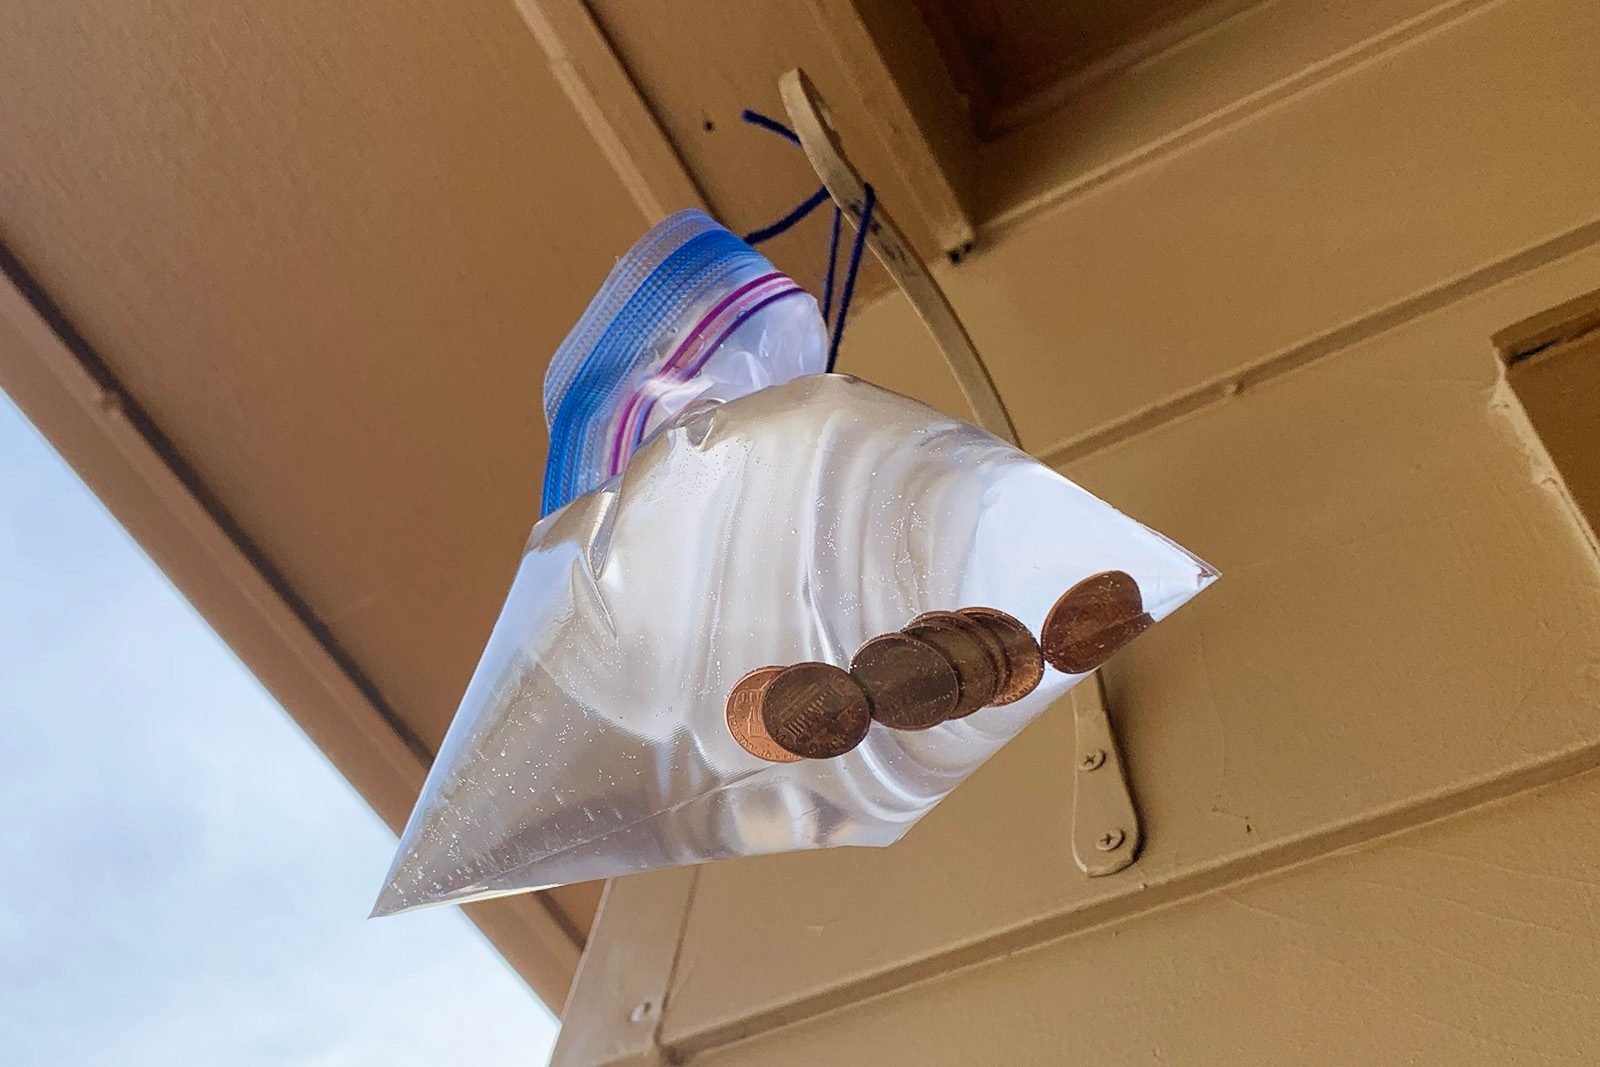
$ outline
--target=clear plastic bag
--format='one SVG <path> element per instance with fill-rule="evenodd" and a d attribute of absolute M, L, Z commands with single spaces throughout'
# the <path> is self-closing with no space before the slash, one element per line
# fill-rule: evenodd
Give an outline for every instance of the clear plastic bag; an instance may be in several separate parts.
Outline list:
<path fill-rule="evenodd" d="M 891 844 L 1010 738 L 1083 677 L 1046 668 L 1044 680 L 1022 700 L 919 731 L 890 730 L 875 722 L 860 746 L 835 759 L 770 764 L 750 754 L 730 736 L 724 708 L 731 686 L 753 668 L 815 660 L 845 666 L 863 641 L 902 627 L 922 612 L 985 604 L 1012 614 L 1037 634 L 1058 596 L 1090 575 L 1116 569 L 1133 576 L 1151 619 L 1161 620 L 1217 576 L 1207 565 L 1018 450 L 969 424 L 851 377 L 812 374 L 720 404 L 692 405 L 645 441 L 621 473 L 542 520 L 534 529 L 504 608 L 407 828 L 374 915 L 723 858 L 829 846 Z"/>

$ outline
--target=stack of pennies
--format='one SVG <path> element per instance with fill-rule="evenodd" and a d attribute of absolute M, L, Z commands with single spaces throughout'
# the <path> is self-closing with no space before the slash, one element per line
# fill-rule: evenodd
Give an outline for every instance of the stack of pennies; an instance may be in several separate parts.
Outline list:
<path fill-rule="evenodd" d="M 1028 694 L 1042 680 L 1043 660 L 1040 646 L 1022 623 L 996 608 L 976 607 L 952 611 L 935 611 L 917 617 L 900 632 L 875 638 L 863 645 L 852 661 L 851 672 L 867 694 L 873 718 L 893 729 L 924 729 L 970 714 L 983 707 L 1008 704 Z"/>
<path fill-rule="evenodd" d="M 873 720 L 896 730 L 922 730 L 972 714 L 980 708 L 1010 704 L 1029 694 L 1042 680 L 1045 663 L 1069 674 L 1092 670 L 1150 625 L 1136 581 L 1122 571 L 1097 573 L 1064 593 L 1047 617 L 1040 641 L 1017 619 L 995 608 L 976 607 L 924 613 L 899 631 L 872 638 L 857 651 L 848 670 L 820 662 L 758 668 L 738 680 L 729 695 L 726 712 L 729 733 L 745 750 L 763 760 L 780 763 L 839 757 L 855 748 L 866 736 Z"/>

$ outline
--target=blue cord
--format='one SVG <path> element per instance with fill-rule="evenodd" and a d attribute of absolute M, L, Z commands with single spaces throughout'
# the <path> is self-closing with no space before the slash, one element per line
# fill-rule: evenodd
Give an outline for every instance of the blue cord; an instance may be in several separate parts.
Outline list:
<path fill-rule="evenodd" d="M 875 191 L 871 183 L 864 183 L 865 194 L 848 265 L 837 317 L 834 322 L 833 334 L 829 350 L 826 372 L 833 373 L 848 311 L 853 295 L 856 280 L 866 241 L 866 237 L 872 226 L 872 216 L 876 201 Z"/>
<path fill-rule="evenodd" d="M 826 367 L 826 372 L 833 373 L 868 234 L 872 226 L 876 194 L 871 183 L 864 183 L 865 193 L 847 267 L 837 316 L 834 320 Z M 755 245 L 780 235 L 799 223 L 830 197 L 824 185 L 787 214 L 772 224 L 747 234 L 744 239 L 748 244 Z M 823 319 L 827 321 L 832 309 L 838 252 L 841 235 L 842 212 L 835 206 L 832 220 L 822 306 Z M 787 125 L 751 109 L 741 111 L 743 121 L 778 134 L 797 146 L 801 145 L 799 137 Z"/>
<path fill-rule="evenodd" d="M 800 138 L 788 126 L 776 120 L 750 109 L 744 109 L 741 114 L 743 121 L 764 128 L 781 136 L 788 140 L 796 146 L 801 146 Z"/>
<path fill-rule="evenodd" d="M 828 262 L 824 280 L 824 293 L 822 307 L 823 320 L 828 321 L 831 311 L 834 291 L 838 249 L 841 235 L 842 213 L 837 206 L 833 209 L 828 255 Z"/>
<path fill-rule="evenodd" d="M 830 198 L 826 187 L 819 187 L 811 196 L 782 218 L 768 226 L 745 235 L 743 239 L 752 246 L 782 234 L 800 222 L 814 210 Z"/>

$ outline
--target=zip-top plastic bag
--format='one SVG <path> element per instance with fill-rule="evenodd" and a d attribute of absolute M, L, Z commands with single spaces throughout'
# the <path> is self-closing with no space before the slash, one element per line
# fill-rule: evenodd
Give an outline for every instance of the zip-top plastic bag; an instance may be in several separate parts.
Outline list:
<path fill-rule="evenodd" d="M 403 837 L 374 915 L 729 857 L 840 845 L 888 845 L 1084 675 L 1049 668 L 1026 697 L 917 731 L 872 722 L 854 748 L 835 758 L 774 762 L 754 754 L 730 732 L 729 694 L 756 668 L 813 661 L 847 667 L 861 645 L 928 612 L 980 606 L 1008 613 L 1038 635 L 1064 592 L 1109 572 L 1126 578 L 1140 614 L 1135 632 L 1171 613 L 1217 576 L 1208 566 L 1012 446 L 965 422 L 851 377 L 817 373 L 824 329 L 808 296 L 775 300 L 720 335 L 737 349 L 705 351 L 701 367 L 740 367 L 707 383 L 668 373 L 672 359 L 732 292 L 762 276 L 747 246 L 712 255 L 745 264 L 686 303 L 653 282 L 674 255 L 655 243 L 674 227 L 707 234 L 709 219 L 675 215 L 639 244 L 657 264 L 632 291 L 670 294 L 658 305 L 700 310 L 646 330 L 653 340 L 626 359 L 628 386 L 608 391 L 583 423 L 565 423 L 562 413 L 602 346 L 578 336 L 601 336 L 631 314 L 632 298 L 586 316 L 549 380 L 556 394 L 549 501 L 559 506 L 534 527 L 507 600 Z M 644 274 L 630 253 L 595 302 L 602 307 L 618 278 Z M 639 395 L 676 407 L 677 415 L 630 413 Z M 613 477 L 606 472 L 629 436 L 636 442 Z"/>
<path fill-rule="evenodd" d="M 825 369 L 827 333 L 814 298 L 742 240 L 698 210 L 684 210 L 659 223 L 620 260 L 593 301 L 554 356 L 546 375 L 544 409 L 552 438 L 543 491 L 543 514 L 548 514 L 620 473 L 643 441 L 694 400 L 724 401 Z"/>

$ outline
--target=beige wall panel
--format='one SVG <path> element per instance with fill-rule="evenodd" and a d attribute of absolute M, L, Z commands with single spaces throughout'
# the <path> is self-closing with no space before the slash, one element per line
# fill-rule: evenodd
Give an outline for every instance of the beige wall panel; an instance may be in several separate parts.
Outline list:
<path fill-rule="evenodd" d="M 1453 1067 L 1576 1064 L 1600 1062 L 1600 779 L 1590 774 L 1479 812 L 1124 923 L 1100 929 L 693 1059 L 696 1067 L 868 1064 L 1146 1065 L 1238 1067 L 1245 1065 L 1449 1064 Z"/>
<path fill-rule="evenodd" d="M 1032 219 L 946 276 L 950 295 L 986 356 L 1027 446 L 1042 451 L 1545 240 L 1600 219 L 1600 53 L 1600 5 L 1588 0 L 1507 0 L 1465 9 L 1466 15 L 1196 143 Z M 927 373 L 937 362 L 925 337 L 898 329 L 904 314 L 885 301 L 858 316 L 840 365 L 874 379 Z"/>
<path fill-rule="evenodd" d="M 1524 439 L 1520 411 L 1510 407 L 1490 336 L 1508 324 L 1600 283 L 1600 250 L 1590 250 L 1411 322 L 1072 466 L 1068 473 L 1115 504 L 1193 548 L 1220 567 L 1224 580 L 1118 657 L 1107 671 L 1110 700 L 1148 835 L 1141 862 L 1117 876 L 1087 880 L 1069 858 L 1071 724 L 1059 708 L 1032 726 L 894 848 L 801 854 L 711 865 L 702 870 L 666 1015 L 665 1038 L 690 1046 L 825 1008 L 973 956 L 997 952 L 1200 887 L 1219 865 L 1265 866 L 1320 847 L 1316 835 L 1384 818 L 1422 800 L 1554 760 L 1569 769 L 1600 761 L 1600 569 L 1577 514 Z"/>
<path fill-rule="evenodd" d="M 76 0 L 66 3 L 0 5 L 0 233 L 158 423 L 218 500 L 428 746 L 437 745 L 455 708 L 534 519 L 546 438 L 538 397 L 548 356 L 643 221 L 551 79 L 541 50 L 508 0 L 207 5 Z"/>
<path fill-rule="evenodd" d="M 1212 22 L 1219 11 L 1243 7 L 1220 23 L 1151 51 L 1144 42 L 1121 57 L 1136 60 L 1088 81 L 1078 81 L 1053 111 L 983 148 L 981 201 L 984 223 L 999 227 L 1149 160 L 1218 131 L 1345 68 L 1366 61 L 1406 39 L 1461 16 L 1466 9 L 1497 0 L 1343 0 L 1336 6 L 1312 0 L 1285 0 L 1248 4 L 1226 0 L 1203 7 L 1185 28 Z"/>

